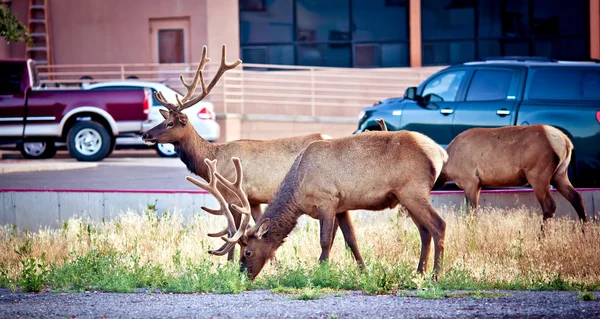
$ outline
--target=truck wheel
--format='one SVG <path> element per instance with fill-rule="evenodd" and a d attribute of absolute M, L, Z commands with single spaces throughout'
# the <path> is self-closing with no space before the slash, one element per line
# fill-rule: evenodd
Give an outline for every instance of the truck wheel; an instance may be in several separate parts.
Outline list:
<path fill-rule="evenodd" d="M 168 143 L 157 143 L 156 146 L 156 151 L 160 157 L 177 157 L 177 153 L 176 153 L 173 145 Z"/>
<path fill-rule="evenodd" d="M 67 136 L 67 146 L 71 156 L 79 161 L 99 161 L 106 157 L 109 154 L 111 146 L 111 137 L 105 127 L 96 122 L 90 121 L 79 121 L 70 130 Z"/>
<path fill-rule="evenodd" d="M 30 141 L 21 143 L 17 146 L 23 157 L 30 159 L 40 159 L 49 158 L 53 157 L 56 153 L 56 148 L 54 142 L 44 141 Z"/>

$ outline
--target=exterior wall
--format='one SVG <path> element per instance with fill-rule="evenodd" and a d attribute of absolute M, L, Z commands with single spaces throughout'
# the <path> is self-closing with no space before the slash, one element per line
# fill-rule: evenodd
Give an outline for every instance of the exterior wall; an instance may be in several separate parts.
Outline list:
<path fill-rule="evenodd" d="M 185 45 L 191 61 L 200 60 L 202 46 L 210 42 L 230 44 L 230 56 L 235 57 L 239 56 L 239 50 L 234 49 L 239 45 L 231 45 L 231 40 L 224 43 L 224 39 L 237 38 L 237 31 L 235 36 L 227 34 L 234 19 L 227 21 L 207 17 L 209 10 L 214 8 L 214 4 L 208 5 L 207 0 L 180 0 L 168 1 L 156 0 L 134 1 L 105 0 L 101 1 L 54 0 L 49 3 L 53 22 L 53 34 L 54 64 L 103 63 L 152 63 L 152 50 L 150 42 L 150 19 L 188 18 L 190 25 L 190 43 Z M 230 5 L 221 10 L 231 9 L 235 13 L 237 9 L 233 10 Z M 219 1 L 225 5 L 233 1 Z M 226 32 L 210 32 L 216 29 Z M 227 24 L 227 28 L 221 27 Z"/>

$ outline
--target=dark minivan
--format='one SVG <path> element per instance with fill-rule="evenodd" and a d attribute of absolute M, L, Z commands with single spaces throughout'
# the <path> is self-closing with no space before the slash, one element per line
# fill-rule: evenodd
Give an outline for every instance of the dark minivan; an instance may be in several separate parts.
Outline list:
<path fill-rule="evenodd" d="M 548 124 L 560 129 L 570 137 L 574 145 L 570 174 L 572 183 L 577 187 L 600 187 L 600 63 L 588 62 L 557 61 L 548 59 L 503 57 L 451 66 L 434 74 L 417 87 L 408 87 L 403 98 L 393 98 L 381 101 L 361 112 L 357 133 L 366 130 L 380 130 L 376 120 L 383 117 L 389 130 L 412 130 L 426 134 L 444 147 L 461 132 L 474 127 L 496 127 L 514 125 Z"/>

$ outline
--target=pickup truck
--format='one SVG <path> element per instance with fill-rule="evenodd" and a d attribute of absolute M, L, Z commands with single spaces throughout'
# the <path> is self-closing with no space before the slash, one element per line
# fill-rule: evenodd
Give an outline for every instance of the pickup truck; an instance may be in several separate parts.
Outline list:
<path fill-rule="evenodd" d="M 48 89 L 39 88 L 35 66 L 33 60 L 0 60 L 0 144 L 16 144 L 26 158 L 50 158 L 56 154 L 56 142 L 65 143 L 71 156 L 80 161 L 100 161 L 113 151 L 116 137 L 141 135 L 147 128 L 143 124 L 148 122 L 149 107 L 151 102 L 150 91 L 144 89 L 99 91 Z"/>
<path fill-rule="evenodd" d="M 360 113 L 357 133 L 367 130 L 380 130 L 376 119 L 383 118 L 389 130 L 412 130 L 426 134 L 442 146 L 449 144 L 459 133 L 474 127 L 494 127 L 518 125 L 548 124 L 560 129 L 569 136 L 575 146 L 570 167 L 570 179 L 575 187 L 600 187 L 600 63 L 579 62 L 521 58 L 496 58 L 487 60 L 450 66 L 431 76 L 418 86 L 407 88 L 403 97 L 389 99 L 380 101 Z"/>

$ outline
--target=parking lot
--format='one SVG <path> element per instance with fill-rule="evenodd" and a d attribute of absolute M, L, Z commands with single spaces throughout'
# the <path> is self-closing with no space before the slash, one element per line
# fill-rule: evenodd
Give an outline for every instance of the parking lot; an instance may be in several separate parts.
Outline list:
<path fill-rule="evenodd" d="M 105 190 L 118 189 L 165 190 L 198 189 L 185 180 L 185 176 L 190 174 L 183 163 L 177 158 L 162 158 L 157 156 L 154 150 L 116 150 L 111 156 L 100 162 L 79 162 L 70 157 L 66 151 L 59 151 L 55 158 L 44 160 L 29 160 L 22 157 L 19 152 L 2 150 L 0 154 L 0 188 L 37 189 L 101 189 Z"/>

